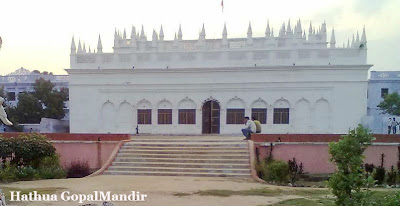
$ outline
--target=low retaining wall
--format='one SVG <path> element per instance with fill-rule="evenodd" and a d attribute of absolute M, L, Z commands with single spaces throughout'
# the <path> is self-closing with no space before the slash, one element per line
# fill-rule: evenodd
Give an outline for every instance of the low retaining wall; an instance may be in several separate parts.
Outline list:
<path fill-rule="evenodd" d="M 97 142 L 99 141 L 94 142 L 90 141 L 51 141 L 56 149 L 56 151 L 60 156 L 61 165 L 64 167 L 70 166 L 72 162 L 77 161 L 81 161 L 88 162 L 91 169 L 98 169 L 102 167 L 106 163 L 113 151 L 116 147 L 120 141 L 105 141 Z"/>
<path fill-rule="evenodd" d="M 68 167 L 73 161 L 87 161 L 91 169 L 98 169 L 102 167 L 107 161 L 114 150 L 117 146 L 120 141 L 127 140 L 131 139 L 129 134 L 81 134 L 59 133 L 48 133 L 46 134 L 42 134 L 47 136 L 56 149 L 56 151 L 60 156 L 61 165 L 64 167 Z M 4 133 L 0 135 L 6 138 L 15 137 L 24 133 Z"/>
<path fill-rule="evenodd" d="M 252 139 L 254 141 L 257 159 L 265 159 L 271 152 L 271 143 L 272 145 L 272 155 L 273 159 L 287 161 L 295 157 L 298 164 L 303 163 L 304 171 L 312 174 L 331 173 L 335 171 L 336 167 L 333 163 L 330 162 L 329 146 L 329 142 L 334 141 L 338 141 L 341 135 L 332 135 L 314 134 L 310 135 L 302 134 L 298 135 L 294 134 L 253 134 Z M 368 147 L 364 154 L 366 156 L 364 163 L 374 164 L 375 166 L 379 166 L 381 162 L 381 154 L 385 154 L 385 159 L 384 164 L 385 168 L 390 169 L 392 165 L 397 167 L 398 158 L 400 143 L 400 135 L 374 135 L 377 139 L 373 144 Z M 281 142 L 275 142 L 280 138 Z"/>
<path fill-rule="evenodd" d="M 280 138 L 281 142 L 327 142 L 338 141 L 342 135 L 346 135 L 344 134 L 252 134 L 251 136 L 251 140 L 255 142 L 277 142 Z M 373 142 L 399 143 L 400 143 L 400 134 L 394 134 L 396 135 L 390 134 L 374 134 L 373 136 L 377 139 Z"/>
<path fill-rule="evenodd" d="M 41 133 L 41 134 L 46 136 L 47 138 L 51 140 L 68 141 L 98 141 L 100 138 L 100 141 L 117 141 L 128 140 L 132 137 L 128 134 L 99 134 L 69 133 Z M 13 132 L 9 132 L 7 133 L 1 133 L 0 136 L 2 136 L 6 138 L 15 137 L 19 135 L 24 133 Z"/>

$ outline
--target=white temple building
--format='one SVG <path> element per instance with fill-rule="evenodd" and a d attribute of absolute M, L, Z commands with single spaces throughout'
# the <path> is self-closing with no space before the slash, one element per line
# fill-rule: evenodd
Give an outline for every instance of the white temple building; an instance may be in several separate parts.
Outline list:
<path fill-rule="evenodd" d="M 115 31 L 113 53 L 104 53 L 100 36 L 96 50 L 87 49 L 86 45 L 79 41 L 77 47 L 74 38 L 72 38 L 69 75 L 70 97 L 70 132 L 75 133 L 134 133 L 137 126 L 140 133 L 167 134 L 234 134 L 242 132 L 244 116 L 255 116 L 262 124 L 263 133 L 347 133 L 348 129 L 360 123 L 367 111 L 367 85 L 368 71 L 371 66 L 367 64 L 367 43 L 365 29 L 342 46 L 337 46 L 333 28 L 328 41 L 327 28 L 325 22 L 316 28 L 310 23 L 307 34 L 299 19 L 295 24 L 285 23 L 275 35 L 272 27 L 266 25 L 265 37 L 254 37 L 249 23 L 246 38 L 228 38 L 228 28 L 223 25 L 221 39 L 207 39 L 204 24 L 197 40 L 184 40 L 181 26 L 173 40 L 165 40 L 162 25 L 159 32 L 153 31 L 151 40 L 147 39 L 143 26 L 139 34 L 133 26 L 129 37 L 126 31 Z"/>

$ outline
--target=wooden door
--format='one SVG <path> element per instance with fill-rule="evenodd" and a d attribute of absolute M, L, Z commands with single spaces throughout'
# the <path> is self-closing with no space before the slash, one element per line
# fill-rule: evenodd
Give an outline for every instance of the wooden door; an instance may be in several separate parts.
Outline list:
<path fill-rule="evenodd" d="M 220 108 L 219 103 L 213 100 L 212 100 L 205 102 L 202 108 L 202 133 L 205 134 L 219 134 L 220 132 Z"/>

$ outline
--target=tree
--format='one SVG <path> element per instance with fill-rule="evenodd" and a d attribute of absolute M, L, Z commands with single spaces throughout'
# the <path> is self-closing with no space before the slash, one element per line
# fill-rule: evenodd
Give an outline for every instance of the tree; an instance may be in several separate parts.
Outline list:
<path fill-rule="evenodd" d="M 68 93 L 69 93 L 67 88 L 62 88 L 58 91 L 59 90 L 54 89 L 54 84 L 50 80 L 46 80 L 42 78 L 38 78 L 33 85 L 34 92 L 30 93 L 25 92 L 18 95 L 19 100 L 16 107 L 9 107 L 5 109 L 8 115 L 10 120 L 15 123 L 40 123 L 41 118 L 46 117 L 46 118 L 61 119 L 65 116 L 64 106 L 64 102 L 68 100 Z M 1 94 L 1 88 L 0 90 L 0 96 Z"/>
<path fill-rule="evenodd" d="M 42 105 L 37 98 L 33 95 L 26 92 L 19 94 L 18 99 L 19 99 L 18 103 L 16 107 L 7 107 L 6 111 L 12 122 L 25 123 L 40 123 L 40 121 L 44 114 Z"/>
<path fill-rule="evenodd" d="M 368 192 L 362 191 L 362 187 L 368 187 L 374 183 L 372 177 L 366 178 L 364 174 L 365 172 L 362 166 L 364 157 L 363 153 L 375 138 L 372 135 L 369 131 L 360 124 L 356 129 L 352 130 L 346 135 L 342 136 L 338 142 L 331 142 L 329 145 L 329 152 L 331 155 L 331 161 L 337 165 L 337 171 L 329 178 L 329 185 L 332 190 L 332 192 L 336 197 L 335 204 L 342 206 L 351 206 L 366 205 Z"/>
<path fill-rule="evenodd" d="M 64 102 L 68 100 L 68 93 L 69 93 L 67 88 L 61 88 L 60 91 L 54 89 L 54 85 L 50 80 L 46 80 L 42 78 L 38 78 L 35 82 L 33 86 L 35 91 L 33 93 L 34 96 L 43 104 L 45 108 L 44 111 L 44 116 L 42 117 L 57 119 L 62 119 L 65 115 L 64 106 Z"/>
<path fill-rule="evenodd" d="M 382 109 L 384 114 L 389 113 L 387 114 L 398 116 L 400 116 L 400 95 L 396 92 L 394 93 L 385 95 L 384 100 L 377 106 L 381 109 Z"/>
<path fill-rule="evenodd" d="M 49 96 L 52 92 L 54 88 L 54 85 L 50 80 L 46 80 L 42 78 L 38 78 L 33 85 L 34 91 L 33 93 L 35 97 L 44 103 L 48 101 Z"/>

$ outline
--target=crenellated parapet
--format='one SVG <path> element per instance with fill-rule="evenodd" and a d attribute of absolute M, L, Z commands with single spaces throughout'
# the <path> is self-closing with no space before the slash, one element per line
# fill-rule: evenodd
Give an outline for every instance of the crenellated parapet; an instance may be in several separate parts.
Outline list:
<path fill-rule="evenodd" d="M 158 30 L 154 30 L 149 41 L 142 25 L 140 34 L 133 25 L 129 39 L 125 28 L 122 32 L 115 29 L 113 53 L 103 53 L 100 34 L 98 38 L 97 51 L 86 51 L 86 45 L 79 40 L 77 49 L 73 37 L 71 45 L 71 69 L 129 69 L 133 68 L 146 69 L 177 68 L 198 68 L 231 67 L 308 65 L 361 65 L 366 64 L 367 52 L 367 41 L 364 27 L 361 39 L 357 31 L 356 39 L 353 35 L 352 43 L 348 39 L 347 46 L 339 47 L 336 44 L 335 31 L 332 29 L 329 43 L 327 39 L 327 27 L 325 21 L 317 29 L 310 21 L 308 36 L 299 19 L 293 27 L 289 19 L 287 26 L 284 22 L 276 37 L 273 30 L 270 26 L 268 21 L 264 37 L 254 37 L 251 24 L 249 21 L 246 38 L 229 38 L 226 23 L 223 27 L 221 39 L 207 39 L 205 25 L 203 24 L 197 40 L 184 40 L 181 24 L 173 40 L 164 40 L 163 26 Z"/>

